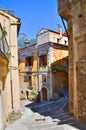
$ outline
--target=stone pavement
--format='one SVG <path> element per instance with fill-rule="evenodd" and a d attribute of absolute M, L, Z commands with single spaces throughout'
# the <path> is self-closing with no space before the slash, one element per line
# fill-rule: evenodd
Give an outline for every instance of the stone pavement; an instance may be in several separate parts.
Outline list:
<path fill-rule="evenodd" d="M 10 122 L 5 129 L 6 130 L 86 130 L 86 127 L 80 124 L 75 120 L 71 117 L 69 117 L 68 113 L 65 111 L 63 111 L 63 108 L 65 108 L 65 103 L 67 106 L 67 100 L 64 99 L 63 101 L 63 98 L 61 102 L 61 99 L 58 103 L 58 101 L 53 101 L 45 103 L 37 104 L 32 104 L 27 100 L 23 101 L 23 99 L 21 102 L 22 114 L 21 118 L 17 120 L 10 124 Z M 30 105 L 27 105 L 28 103 Z M 26 107 L 23 106 L 25 106 L 26 104 Z"/>

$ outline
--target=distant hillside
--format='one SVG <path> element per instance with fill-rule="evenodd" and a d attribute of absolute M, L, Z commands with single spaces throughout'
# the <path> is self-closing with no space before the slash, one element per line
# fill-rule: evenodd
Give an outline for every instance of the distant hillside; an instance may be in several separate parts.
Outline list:
<path fill-rule="evenodd" d="M 26 38 L 21 38 L 23 39 L 18 40 L 18 48 L 25 48 L 26 47 L 25 44 Z M 31 38 L 30 40 L 29 38 L 29 42 L 28 46 L 31 45 L 37 44 L 36 43 L 36 39 L 35 38 Z"/>

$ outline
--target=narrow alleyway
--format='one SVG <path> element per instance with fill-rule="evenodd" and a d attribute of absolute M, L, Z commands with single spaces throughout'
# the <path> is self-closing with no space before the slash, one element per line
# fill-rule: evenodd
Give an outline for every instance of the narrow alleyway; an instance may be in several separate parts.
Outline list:
<path fill-rule="evenodd" d="M 86 126 L 81 125 L 81 124 L 74 119 L 74 118 L 69 116 L 68 113 L 67 109 L 68 107 L 68 98 L 61 98 L 60 100 L 52 101 L 36 104 L 32 103 L 27 100 L 22 100 L 21 102 L 22 114 L 21 118 L 17 120 L 10 124 L 8 124 L 5 130 L 54 130 L 52 129 L 57 130 L 86 130 Z"/>

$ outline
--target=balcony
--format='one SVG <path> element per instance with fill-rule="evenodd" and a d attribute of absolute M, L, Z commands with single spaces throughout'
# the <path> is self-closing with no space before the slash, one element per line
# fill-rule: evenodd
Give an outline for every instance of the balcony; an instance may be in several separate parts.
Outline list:
<path fill-rule="evenodd" d="M 48 69 L 47 65 L 44 65 L 39 67 L 39 71 L 48 71 Z"/>
<path fill-rule="evenodd" d="M 71 16 L 72 18 L 71 9 L 71 4 L 72 0 L 58 0 L 58 9 L 59 15 L 65 19 L 66 20 L 68 20 Z"/>
<path fill-rule="evenodd" d="M 8 59 L 9 57 L 8 51 L 9 49 L 5 36 L 4 38 L 1 38 L 0 41 L 0 55 L 4 56 L 4 58 Z"/>
<path fill-rule="evenodd" d="M 32 66 L 26 66 L 25 70 L 26 68 L 26 72 L 31 72 L 32 70 Z"/>

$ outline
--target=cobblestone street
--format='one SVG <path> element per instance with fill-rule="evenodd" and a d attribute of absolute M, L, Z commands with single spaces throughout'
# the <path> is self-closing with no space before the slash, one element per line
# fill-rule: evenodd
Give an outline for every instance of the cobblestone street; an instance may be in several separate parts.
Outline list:
<path fill-rule="evenodd" d="M 65 110 L 68 104 L 68 103 L 67 99 L 61 99 L 58 101 L 52 101 L 44 103 L 36 104 L 34 104 L 30 102 L 27 100 L 22 100 L 21 102 L 22 114 L 21 118 L 15 121 L 11 124 L 8 124 L 5 130 L 54 130 L 52 129 L 57 130 L 86 130 L 86 126 L 81 125 L 81 124 L 74 119 L 74 118 L 69 116 L 67 111 Z M 24 107 L 25 106 L 27 107 Z"/>

